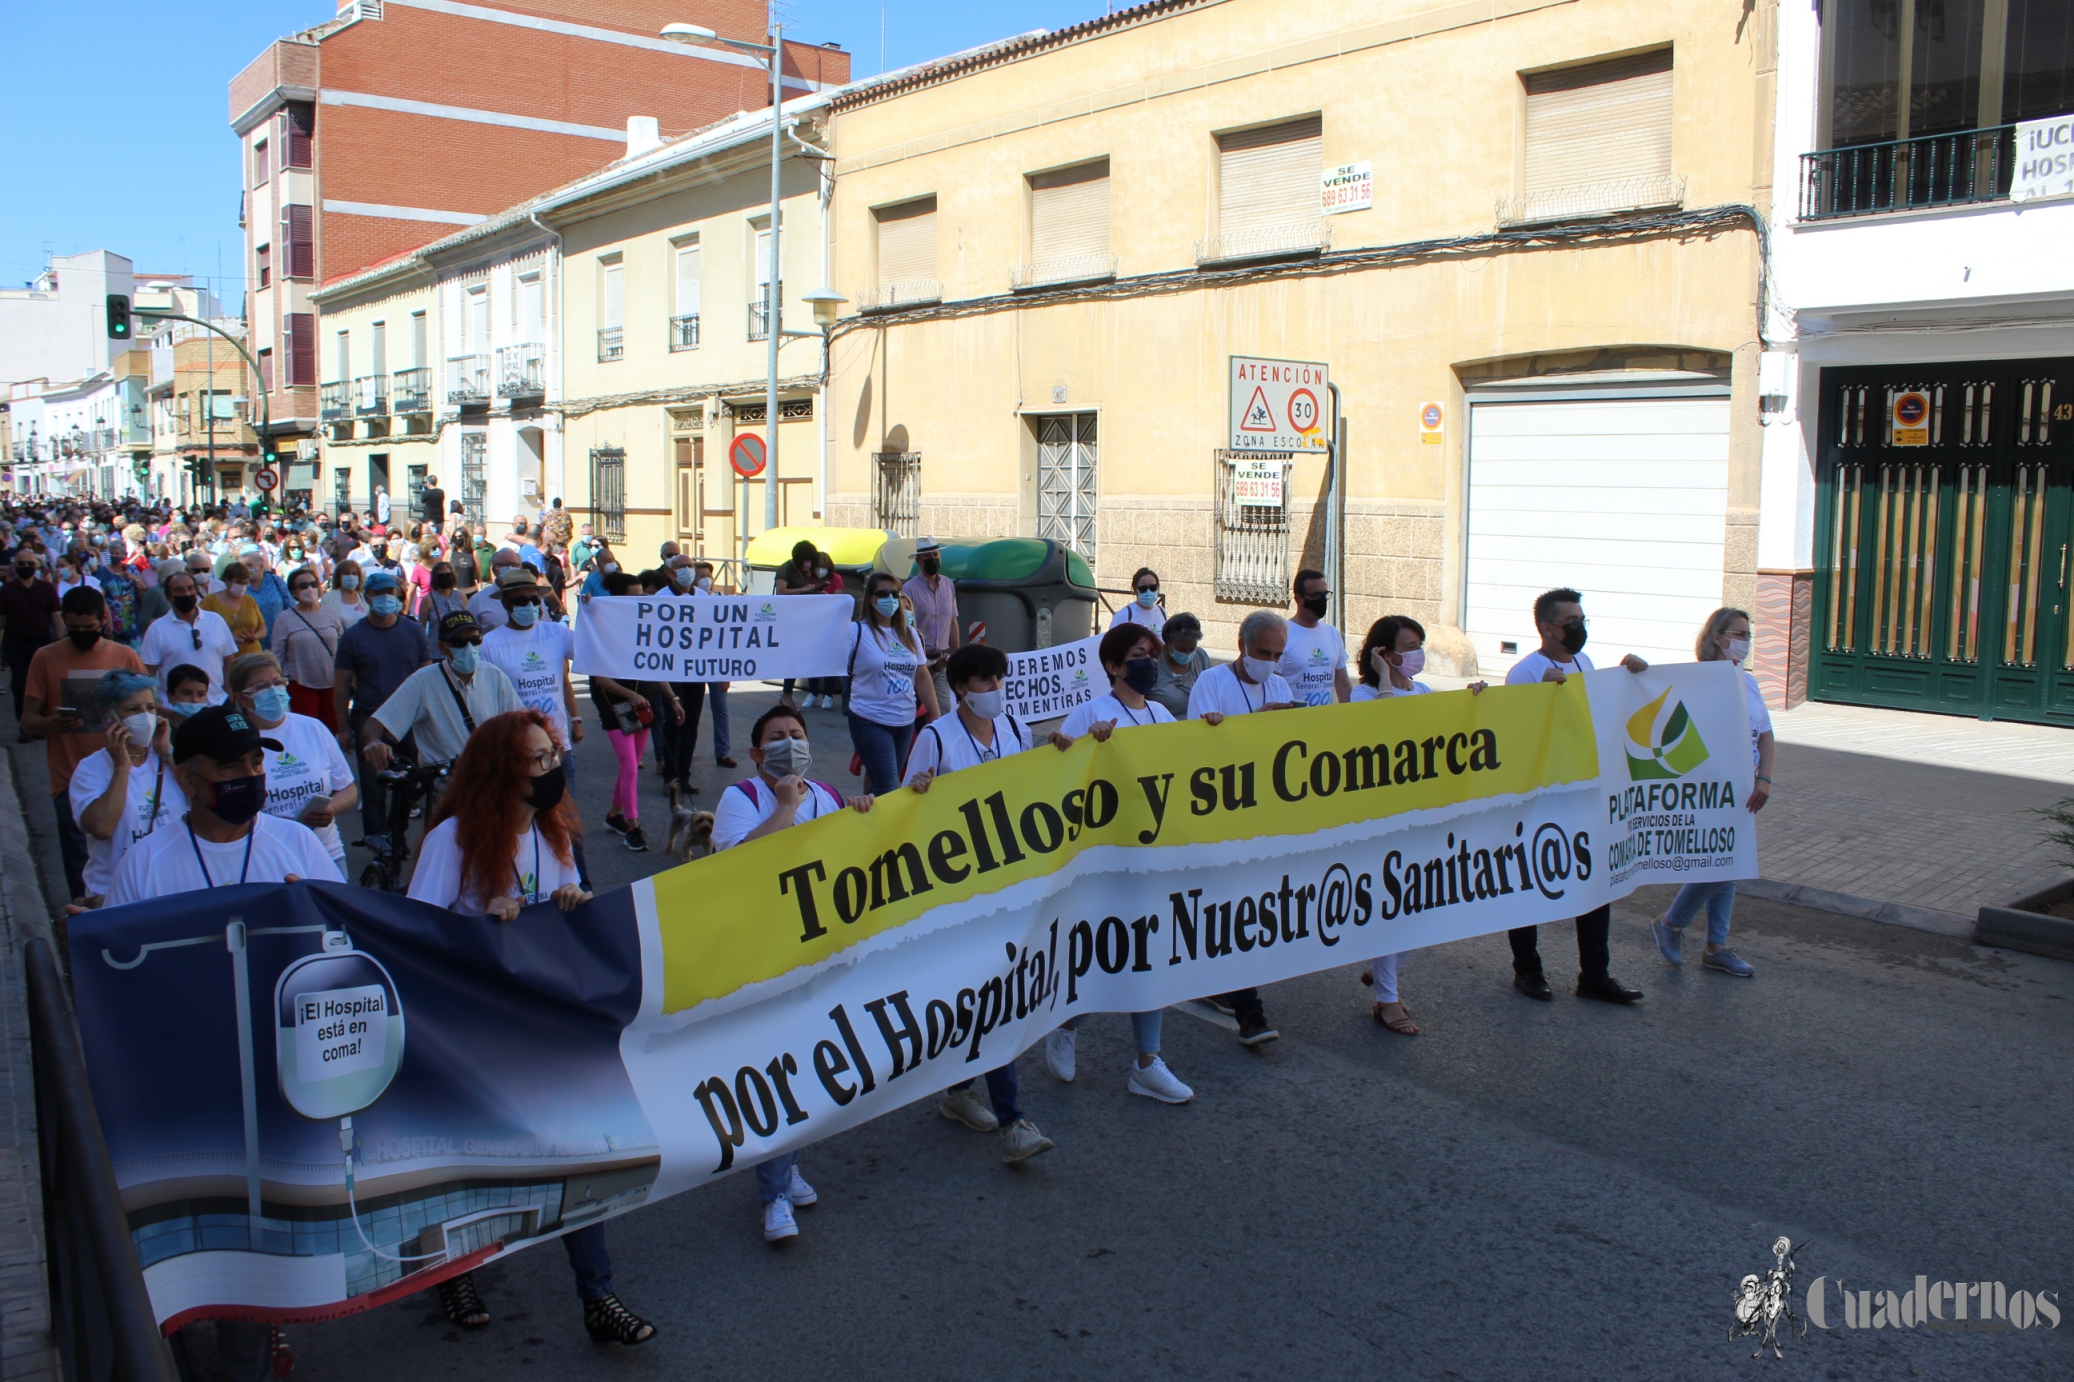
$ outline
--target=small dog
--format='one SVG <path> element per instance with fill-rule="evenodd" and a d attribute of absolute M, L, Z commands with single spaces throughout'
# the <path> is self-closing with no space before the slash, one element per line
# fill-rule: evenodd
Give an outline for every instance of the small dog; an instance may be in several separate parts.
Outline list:
<path fill-rule="evenodd" d="M 665 851 L 685 863 L 712 852 L 713 812 L 692 809 L 682 789 L 674 784 L 670 787 L 670 827 Z"/>

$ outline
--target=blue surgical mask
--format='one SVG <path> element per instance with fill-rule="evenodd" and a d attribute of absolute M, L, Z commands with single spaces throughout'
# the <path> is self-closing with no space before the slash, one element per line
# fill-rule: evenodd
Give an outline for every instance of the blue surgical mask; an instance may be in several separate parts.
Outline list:
<path fill-rule="evenodd" d="M 262 721 L 278 721 L 284 719 L 290 711 L 290 694 L 286 688 L 276 686 L 265 688 L 253 693 L 251 697 L 254 712 Z"/>
<path fill-rule="evenodd" d="M 169 702 L 165 708 L 177 719 L 183 720 L 206 707 L 206 703 L 182 702 Z"/>
<path fill-rule="evenodd" d="M 361 577 L 355 573 L 343 573 L 339 579 L 339 584 L 342 589 L 349 590 L 357 589 L 361 584 Z"/>
<path fill-rule="evenodd" d="M 402 601 L 394 595 L 385 593 L 372 596 L 369 603 L 372 611 L 375 615 L 386 617 L 400 614 L 402 607 Z"/>
<path fill-rule="evenodd" d="M 523 629 L 533 627 L 540 613 L 540 606 L 535 603 L 521 603 L 511 607 L 508 612 L 509 621 L 513 626 Z"/>
<path fill-rule="evenodd" d="M 1158 593 L 1156 588 L 1138 590 L 1136 598 L 1138 603 L 1141 607 L 1149 610 L 1155 607 L 1157 603 Z"/>
<path fill-rule="evenodd" d="M 455 672 L 464 675 L 472 675 L 478 668 L 480 657 L 479 646 L 472 644 L 454 645 L 449 652 L 449 662 Z"/>
<path fill-rule="evenodd" d="M 888 595 L 881 595 L 874 599 L 874 607 L 880 614 L 889 618 L 895 615 L 900 610 L 900 602 L 898 596 Z"/>

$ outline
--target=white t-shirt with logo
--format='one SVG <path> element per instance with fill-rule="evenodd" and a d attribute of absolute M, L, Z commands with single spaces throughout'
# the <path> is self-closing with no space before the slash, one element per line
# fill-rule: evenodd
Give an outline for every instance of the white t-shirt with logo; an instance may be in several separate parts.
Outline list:
<path fill-rule="evenodd" d="M 225 843 L 213 843 L 193 834 L 184 819 L 169 822 L 133 844 L 117 869 L 105 902 L 110 907 L 188 892 L 247 883 L 279 883 L 292 874 L 303 880 L 345 882 L 341 870 L 315 834 L 302 824 L 263 813 L 254 818 L 249 836 Z"/>
<path fill-rule="evenodd" d="M 1061 733 L 1076 739 L 1089 732 L 1096 723 L 1112 721 L 1117 729 L 1153 724 L 1172 723 L 1174 718 L 1164 705 L 1148 699 L 1144 707 L 1135 709 L 1124 704 L 1112 693 L 1083 704 L 1069 713 L 1060 728 Z"/>
<path fill-rule="evenodd" d="M 1199 676 L 1190 694 L 1188 705 L 1188 719 L 1199 719 L 1210 713 L 1229 715 L 1257 712 L 1269 705 L 1295 703 L 1295 697 L 1287 682 L 1279 674 L 1270 674 L 1264 684 L 1249 685 L 1240 681 L 1232 662 L 1210 668 Z"/>
<path fill-rule="evenodd" d="M 291 713 L 277 727 L 261 729 L 261 735 L 283 744 L 281 751 L 264 750 L 267 789 L 266 814 L 289 820 L 297 820 L 312 798 L 330 796 L 355 782 L 353 772 L 335 737 L 320 721 L 308 716 Z M 344 860 L 345 850 L 336 821 L 313 830 L 334 860 Z"/>
<path fill-rule="evenodd" d="M 993 739 L 991 744 L 982 744 L 969 730 L 960 715 L 954 713 L 931 722 L 915 735 L 902 785 L 910 784 L 924 771 L 939 775 L 997 760 L 1031 747 L 1030 730 L 1005 713 L 992 721 Z"/>
<path fill-rule="evenodd" d="M 107 896 L 117 869 L 131 847 L 168 822 L 178 820 L 187 811 L 187 802 L 170 768 L 153 749 L 141 765 L 125 764 L 129 772 L 125 815 L 108 840 L 97 839 L 87 832 L 88 858 L 83 875 L 88 896 Z M 89 755 L 76 766 L 68 790 L 75 821 L 106 793 L 114 778 L 115 764 L 106 750 Z"/>
<path fill-rule="evenodd" d="M 1557 663 L 1549 658 L 1538 648 L 1517 661 L 1506 675 L 1506 685 L 1534 684 L 1541 682 L 1546 671 L 1551 668 L 1558 668 L 1568 677 L 1593 670 L 1593 665 L 1589 657 L 1582 653 L 1575 654 L 1573 663 Z"/>
<path fill-rule="evenodd" d="M 716 808 L 712 844 L 715 851 L 741 844 L 749 833 L 771 818 L 778 805 L 773 787 L 759 776 L 738 782 L 725 789 Z M 817 781 L 808 780 L 806 790 L 795 810 L 794 825 L 837 813 L 845 807 L 844 798 L 835 789 Z"/>
<path fill-rule="evenodd" d="M 1286 625 L 1288 643 L 1276 669 L 1295 694 L 1297 704 L 1314 706 L 1335 704 L 1335 674 L 1347 665 L 1346 648 L 1339 632 L 1326 622 L 1307 629 L 1291 619 Z"/>
<path fill-rule="evenodd" d="M 1166 619 L 1165 610 L 1157 604 L 1149 609 L 1140 605 L 1135 598 L 1117 608 L 1112 618 L 1111 629 L 1127 625 L 1134 625 L 1147 628 L 1157 635 L 1162 633 Z"/>
<path fill-rule="evenodd" d="M 572 854 L 568 862 L 561 861 L 535 824 L 517 835 L 516 849 L 506 886 L 489 899 L 480 899 L 462 888 L 463 857 L 458 842 L 458 820 L 451 817 L 429 832 L 422 841 L 407 896 L 467 915 L 487 915 L 489 902 L 514 895 L 528 905 L 550 899 L 563 885 L 582 885 Z"/>
<path fill-rule="evenodd" d="M 574 632 L 566 626 L 543 617 L 528 631 L 507 623 L 483 635 L 482 658 L 505 671 L 523 707 L 544 713 L 553 724 L 558 741 L 565 747 L 570 744 L 570 728 L 563 690 L 567 664 L 573 658 Z"/>
<path fill-rule="evenodd" d="M 848 701 L 848 711 L 874 724 L 896 728 L 914 723 L 917 707 L 915 679 L 921 660 L 894 632 L 857 622 L 852 625 L 848 674 L 851 679 Z"/>
<path fill-rule="evenodd" d="M 1753 674 L 1745 669 L 1738 669 L 1742 672 L 1748 717 L 1750 722 L 1750 736 L 1753 767 L 1761 767 L 1761 756 L 1758 741 L 1762 735 L 1773 731 L 1772 721 L 1760 687 Z"/>
<path fill-rule="evenodd" d="M 1431 693 L 1434 688 L 1413 679 L 1408 690 L 1399 690 L 1390 682 L 1384 681 L 1378 686 L 1371 686 L 1358 682 L 1351 690 L 1349 703 L 1356 703 L 1396 697 Z"/>

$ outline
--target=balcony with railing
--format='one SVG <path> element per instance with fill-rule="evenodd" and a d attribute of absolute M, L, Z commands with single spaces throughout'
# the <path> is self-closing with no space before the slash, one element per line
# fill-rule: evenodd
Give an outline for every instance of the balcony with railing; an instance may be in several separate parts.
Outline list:
<path fill-rule="evenodd" d="M 487 404 L 491 396 L 491 357 L 487 354 L 471 354 L 449 358 L 447 362 L 447 400 L 450 404 L 463 405 Z"/>
<path fill-rule="evenodd" d="M 1113 255 L 1091 254 L 1041 260 L 1011 268 L 1011 291 L 1025 292 L 1077 284 L 1096 283 L 1114 279 L 1119 272 L 1120 260 Z"/>
<path fill-rule="evenodd" d="M 1497 201 L 1495 218 L 1500 228 L 1602 217 L 1655 209 L 1673 209 L 1683 205 L 1688 180 L 1671 174 L 1655 174 L 1583 184 L 1552 187 Z"/>
<path fill-rule="evenodd" d="M 327 423 L 347 420 L 351 417 L 348 394 L 350 386 L 347 380 L 320 384 L 320 420 Z"/>
<path fill-rule="evenodd" d="M 1331 231 L 1329 223 L 1318 217 L 1307 217 L 1225 233 L 1195 242 L 1195 260 L 1200 267 L 1321 254 L 1330 249 Z"/>
<path fill-rule="evenodd" d="M 624 327 L 608 327 L 600 329 L 597 333 L 597 358 L 599 362 L 609 362 L 621 360 L 624 356 Z"/>
<path fill-rule="evenodd" d="M 422 366 L 393 372 L 390 390 L 391 408 L 396 415 L 424 414 L 431 412 L 431 369 Z"/>
<path fill-rule="evenodd" d="M 941 302 L 942 288 L 940 281 L 931 278 L 880 284 L 876 290 L 862 295 L 859 310 L 865 312 L 881 312 L 898 310 L 907 307 Z"/>
<path fill-rule="evenodd" d="M 2016 125 L 2003 126 L 1856 145 L 1802 155 L 1799 215 L 1805 221 L 1976 204 L 2008 198 L 2016 159 Z"/>
<path fill-rule="evenodd" d="M 497 348 L 496 353 L 497 395 L 508 399 L 541 399 L 545 392 L 545 346 L 539 343 L 529 343 Z"/>
<path fill-rule="evenodd" d="M 700 316 L 695 313 L 673 317 L 669 320 L 669 350 L 675 352 L 696 349 L 700 346 Z"/>
<path fill-rule="evenodd" d="M 769 304 L 766 287 L 759 285 L 758 297 L 748 305 L 748 341 L 765 341 L 769 335 Z M 782 309 L 783 282 L 779 284 L 778 298 Z"/>
<path fill-rule="evenodd" d="M 387 416 L 389 409 L 389 380 L 387 375 L 376 374 L 357 377 L 353 380 L 352 395 L 352 404 L 354 415 L 361 418 L 377 418 Z"/>

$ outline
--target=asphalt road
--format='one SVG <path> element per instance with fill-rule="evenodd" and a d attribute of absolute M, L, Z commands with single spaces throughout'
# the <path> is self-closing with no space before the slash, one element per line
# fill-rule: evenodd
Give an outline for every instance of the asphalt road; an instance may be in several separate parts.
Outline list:
<path fill-rule="evenodd" d="M 1419 952 L 1405 963 L 1403 991 L 1425 1033 L 1409 1040 L 1376 1027 L 1352 966 L 1277 985 L 1265 995 L 1282 1040 L 1250 1052 L 1210 1020 L 1170 1012 L 1165 1055 L 1197 1099 L 1177 1108 L 1124 1094 L 1128 1022 L 1097 1017 L 1081 1032 L 1079 1081 L 1056 1083 L 1035 1051 L 1022 1057 L 1023 1105 L 1058 1149 L 1014 1169 L 999 1163 L 992 1139 L 943 1120 L 928 1099 L 812 1148 L 800 1164 L 822 1195 L 790 1245 L 764 1245 L 752 1179 L 742 1176 L 653 1205 L 609 1225 L 620 1294 L 662 1332 L 637 1351 L 590 1345 L 561 1251 L 545 1244 L 478 1272 L 496 1325 L 468 1335 L 443 1323 L 429 1293 L 343 1321 L 290 1329 L 302 1380 L 534 1375 L 558 1378 L 1306 1378 L 1699 1378 L 1748 1374 L 1752 1342 L 1726 1339 L 1737 1281 L 1769 1267 L 1774 1237 L 1801 1242 L 1800 1283 L 1827 1275 L 1830 1329 L 1786 1341 L 1782 1376 L 2030 1379 L 2074 1376 L 2074 1324 L 1988 1333 L 1846 1327 L 1835 1286 L 1900 1293 L 1928 1281 L 1997 1281 L 2074 1306 L 2074 1093 L 2074 967 L 1915 931 L 1745 898 L 1736 907 L 1735 944 L 1759 971 L 1751 981 L 1659 964 L 1644 925 L 1668 890 L 1648 889 L 1614 911 L 1615 972 L 1648 994 L 1631 1010 L 1571 998 L 1568 928 L 1543 927 L 1542 950 L 1559 993 L 1545 1006 L 1512 992 L 1505 939 L 1491 936 Z M 594 824 L 589 855 L 600 888 L 664 867 L 662 852 L 634 855 Z M 595 733 L 580 750 L 579 800 L 596 823 L 610 791 L 610 751 Z M 839 716 L 815 711 L 817 776 L 849 788 Z M 737 695 L 736 744 L 770 693 Z M 645 773 L 646 812 L 660 846 L 661 780 Z M 702 779 L 709 804 L 730 773 Z"/>

